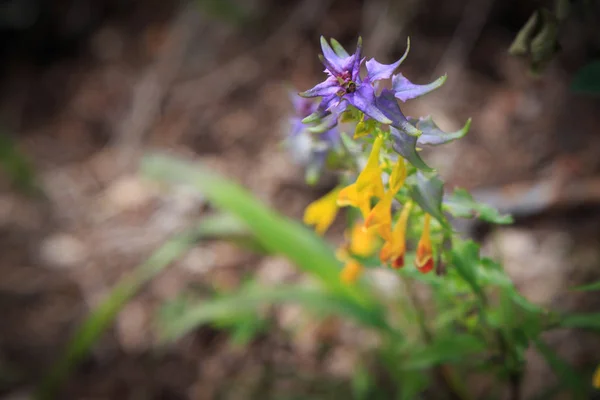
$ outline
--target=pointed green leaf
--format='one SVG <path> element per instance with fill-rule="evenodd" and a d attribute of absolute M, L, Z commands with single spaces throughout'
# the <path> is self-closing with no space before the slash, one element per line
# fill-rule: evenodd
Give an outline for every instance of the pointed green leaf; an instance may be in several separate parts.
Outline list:
<path fill-rule="evenodd" d="M 425 212 L 432 216 L 444 227 L 450 230 L 451 228 L 442 212 L 441 208 L 443 192 L 443 182 L 439 179 L 438 175 L 433 175 L 429 177 L 419 171 L 418 171 L 414 178 L 408 180 L 409 185 L 408 185 L 411 196 Z"/>
<path fill-rule="evenodd" d="M 144 158 L 141 169 L 149 176 L 158 179 L 190 185 L 197 189 L 216 206 L 230 212 L 247 225 L 250 231 L 265 248 L 272 252 L 285 255 L 296 264 L 334 287 L 344 286 L 339 282 L 339 263 L 330 247 L 315 234 L 304 226 L 281 216 L 264 206 L 242 187 L 223 178 L 199 165 L 164 156 L 149 156 Z"/>
<path fill-rule="evenodd" d="M 417 152 L 416 148 L 418 137 L 411 135 L 400 129 L 390 126 L 390 130 L 392 137 L 394 150 L 407 160 L 414 166 L 419 169 L 428 172 L 432 171 L 434 170 L 425 163 Z"/>
<path fill-rule="evenodd" d="M 456 218 L 467 218 L 478 217 L 478 218 L 491 223 L 502 224 L 509 224 L 514 221 L 510 215 L 501 215 L 498 210 L 485 204 L 476 202 L 471 195 L 471 194 L 464 189 L 457 188 L 452 195 L 446 197 L 443 202 L 443 208 Z"/>
<path fill-rule="evenodd" d="M 530 42 L 535 33 L 538 28 L 538 24 L 539 14 L 536 10 L 531 16 L 524 26 L 521 29 L 514 40 L 509 49 L 509 54 L 517 56 L 525 56 L 529 54 Z"/>
<path fill-rule="evenodd" d="M 460 130 L 453 132 L 445 132 L 438 127 L 430 116 L 418 118 L 409 118 L 409 122 L 416 126 L 422 133 L 417 140 L 417 144 L 422 145 L 441 145 L 464 137 L 470 128 L 471 119 L 468 119 L 465 125 Z"/>
<path fill-rule="evenodd" d="M 153 253 L 145 262 L 137 267 L 132 273 L 121 279 L 102 303 L 94 309 L 91 313 L 77 329 L 61 357 L 49 371 L 47 376 L 43 380 L 38 388 L 36 398 L 41 399 L 52 399 L 64 380 L 80 361 L 87 355 L 94 344 L 112 323 L 117 314 L 139 289 L 167 267 L 195 244 L 202 235 L 203 228 L 201 222 L 197 228 L 181 234 L 170 240 Z"/>

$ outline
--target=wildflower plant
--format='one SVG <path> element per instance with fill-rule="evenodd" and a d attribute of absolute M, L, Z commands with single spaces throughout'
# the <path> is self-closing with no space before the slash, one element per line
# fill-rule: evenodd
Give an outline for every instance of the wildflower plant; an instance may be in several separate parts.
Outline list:
<path fill-rule="evenodd" d="M 431 116 L 413 117 L 403 115 L 401 104 L 439 88 L 446 80 L 445 76 L 425 85 L 413 84 L 398 71 L 408 52 L 391 65 L 363 59 L 360 39 L 354 53 L 350 55 L 337 41 L 321 39 L 326 80 L 293 98 L 294 115 L 289 118 L 288 146 L 293 152 L 302 145 L 307 165 L 307 181 L 314 184 L 326 169 L 338 174 L 340 183 L 305 209 L 304 225 L 276 213 L 241 187 L 199 164 L 168 156 L 150 155 L 143 160 L 142 169 L 147 177 L 194 188 L 219 210 L 168 241 L 121 281 L 76 331 L 68 348 L 38 387 L 38 399 L 52 399 L 70 372 L 81 361 L 128 300 L 145 284 L 201 240 L 228 240 L 253 251 L 284 256 L 312 279 L 269 287 L 250 277 L 239 287 L 227 293 L 214 288 L 188 293 L 166 304 L 158 317 L 159 337 L 164 341 L 174 341 L 205 323 L 231 332 L 232 341 L 242 346 L 271 325 L 264 315 L 265 306 L 293 302 L 318 315 L 346 318 L 362 329 L 376 335 L 378 346 L 370 353 L 361 348 L 351 385 L 352 399 L 465 399 L 521 398 L 528 349 L 534 349 L 543 356 L 558 378 L 537 399 L 551 398 L 553 394 L 567 391 L 572 399 L 585 399 L 600 380 L 595 364 L 576 370 L 545 344 L 541 334 L 556 328 L 600 331 L 600 314 L 570 314 L 537 306 L 521 296 L 499 263 L 480 255 L 479 244 L 456 235 L 449 218 L 478 218 L 498 225 L 512 222 L 512 218 L 474 200 L 465 189 L 444 194 L 444 185 L 435 171 L 420 156 L 421 147 L 442 145 L 465 136 L 471 121 L 455 132 L 445 132 L 438 127 Z M 369 268 L 384 268 L 399 276 L 401 294 L 390 300 L 365 278 Z M 322 238 L 343 208 L 348 216 L 344 242 L 336 251 Z M 469 383 L 482 375 L 489 381 L 485 392 L 476 394 Z M 291 393 L 277 394 L 256 392 L 243 398 L 289 398 Z M 427 288 L 431 299 L 425 305 L 416 290 Z M 599 291 L 600 281 L 576 290 Z M 338 384 L 338 390 L 328 399 L 347 396 Z M 273 376 L 264 376 L 259 382 L 273 381 Z M 267 368 L 265 373 L 277 372 L 275 368 Z"/>
<path fill-rule="evenodd" d="M 392 64 L 383 64 L 373 59 L 366 60 L 362 55 L 362 43 L 359 39 L 355 52 L 350 55 L 334 38 L 330 42 L 321 37 L 322 54 L 320 58 L 325 67 L 326 80 L 299 94 L 301 100 L 294 99 L 296 115 L 292 121 L 291 136 L 295 137 L 302 132 L 316 142 L 325 140 L 340 143 L 337 153 L 340 185 L 307 207 L 303 222 L 315 226 L 316 233 L 323 234 L 333 221 L 338 209 L 349 206 L 360 212 L 361 220 L 358 225 L 365 235 L 351 235 L 350 240 L 363 240 L 362 236 L 377 236 L 380 240 L 377 260 L 370 254 L 344 253 L 345 266 L 342 275 L 347 282 L 350 275 L 357 280 L 359 273 L 347 274 L 348 269 L 357 272 L 356 263 L 384 265 L 395 269 L 404 268 L 409 225 L 420 227 L 420 237 L 416 246 L 415 267 L 422 273 L 429 273 L 443 262 L 441 242 L 452 235 L 452 229 L 442 210 L 453 211 L 452 202 L 444 204 L 442 185 L 434 170 L 426 164 L 419 154 L 421 146 L 440 145 L 463 137 L 469 129 L 470 120 L 457 132 L 444 132 L 436 125 L 431 116 L 412 118 L 404 115 L 398 103 L 425 95 L 442 86 L 446 79 L 446 74 L 430 83 L 422 85 L 413 83 L 397 71 L 409 53 L 410 41 L 403 56 Z M 323 171 L 325 154 L 319 153 L 320 157 L 314 157 L 307 167 L 313 171 Z M 340 128 L 342 122 L 353 130 Z M 367 73 L 360 74 L 363 64 Z M 309 182 L 316 181 L 313 174 Z M 355 247 L 352 241 L 347 247 Z"/>

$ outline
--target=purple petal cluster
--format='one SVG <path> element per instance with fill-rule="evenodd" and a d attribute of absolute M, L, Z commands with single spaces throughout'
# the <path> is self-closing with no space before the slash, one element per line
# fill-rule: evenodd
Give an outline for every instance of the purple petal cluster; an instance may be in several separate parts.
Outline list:
<path fill-rule="evenodd" d="M 307 179 L 310 181 L 315 181 L 323 168 L 330 152 L 337 148 L 340 142 L 340 133 L 338 129 L 336 118 L 332 115 L 326 116 L 325 118 L 317 120 L 310 124 L 303 122 L 304 119 L 317 111 L 319 103 L 312 99 L 298 97 L 295 91 L 289 95 L 294 108 L 294 113 L 289 119 L 289 133 L 288 142 L 292 150 L 294 150 L 301 162 L 305 163 L 307 168 Z"/>
<path fill-rule="evenodd" d="M 412 83 L 401 74 L 394 75 L 395 71 L 405 59 L 409 50 L 409 44 L 404 55 L 398 60 L 391 64 L 383 64 L 373 59 L 366 61 L 362 56 L 362 40 L 359 38 L 355 53 L 350 55 L 335 39 L 331 39 L 331 44 L 323 37 L 321 37 L 321 46 L 323 53 L 320 58 L 324 65 L 327 79 L 299 95 L 307 98 L 322 97 L 321 101 L 313 115 L 315 119 L 320 118 L 333 114 L 335 119 L 350 105 L 361 111 L 368 117 L 385 124 L 394 125 L 395 122 L 378 107 L 375 86 L 378 81 L 392 79 L 392 90 L 396 98 L 404 101 L 426 94 L 442 85 L 446 79 L 446 75 L 427 85 L 416 85 Z M 364 62 L 366 67 L 366 75 L 361 77 L 360 70 Z"/>

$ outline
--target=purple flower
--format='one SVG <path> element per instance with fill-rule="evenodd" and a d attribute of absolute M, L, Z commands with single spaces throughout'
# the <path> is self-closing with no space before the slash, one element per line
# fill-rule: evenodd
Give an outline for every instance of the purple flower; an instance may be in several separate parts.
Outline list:
<path fill-rule="evenodd" d="M 423 85 L 417 85 L 412 83 L 400 73 L 392 77 L 392 89 L 394 93 L 394 96 L 404 102 L 407 100 L 416 98 L 428 93 L 438 88 L 446 81 L 447 75 L 444 75 L 429 84 Z"/>
<path fill-rule="evenodd" d="M 321 36 L 321 45 L 323 53 L 320 58 L 326 68 L 325 71 L 328 76 L 325 81 L 318 84 L 315 87 L 299 94 L 304 97 L 322 97 L 317 114 L 323 116 L 334 110 L 338 113 L 343 112 L 349 103 L 369 117 L 382 123 L 391 124 L 392 122 L 376 105 L 376 98 L 374 85 L 377 81 L 390 78 L 395 70 L 403 61 L 407 53 L 397 62 L 388 65 L 380 63 L 373 59 L 366 62 L 367 75 L 362 79 L 360 75 L 360 68 L 365 59 L 361 57 L 362 40 L 359 38 L 355 54 L 349 55 L 338 42 L 332 39 L 330 44 Z"/>
<path fill-rule="evenodd" d="M 330 114 L 322 119 L 316 120 L 311 123 L 304 123 L 303 119 L 317 111 L 318 107 L 318 103 L 313 99 L 309 99 L 300 97 L 295 93 L 289 95 L 294 108 L 294 114 L 289 119 L 289 127 L 288 146 L 292 151 L 296 159 L 307 167 L 307 180 L 310 183 L 315 183 L 324 167 L 328 156 L 334 150 L 339 147 L 341 138 L 337 125 L 337 116 Z"/>
<path fill-rule="evenodd" d="M 290 100 L 292 103 L 294 109 L 294 113 L 289 119 L 290 126 L 290 130 L 289 134 L 292 138 L 297 135 L 308 127 L 301 121 L 315 112 L 317 109 L 317 103 L 310 99 L 303 98 L 298 96 L 296 92 L 290 90 L 289 94 Z"/>

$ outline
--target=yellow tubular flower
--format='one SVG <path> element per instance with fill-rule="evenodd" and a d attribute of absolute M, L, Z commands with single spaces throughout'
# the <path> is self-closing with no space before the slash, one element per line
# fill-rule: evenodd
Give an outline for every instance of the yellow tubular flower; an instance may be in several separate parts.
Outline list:
<path fill-rule="evenodd" d="M 593 376 L 592 383 L 594 388 L 596 389 L 600 389 L 600 366 L 598 366 Z"/>
<path fill-rule="evenodd" d="M 370 212 L 365 221 L 365 228 L 370 229 L 377 228 L 381 237 L 387 241 L 391 240 L 391 227 L 392 223 L 391 208 L 394 197 L 402 187 L 406 178 L 407 174 L 405 163 L 403 158 L 399 157 L 396 164 L 393 169 L 388 182 L 389 189 L 388 190 L 383 197 Z"/>
<path fill-rule="evenodd" d="M 404 266 L 404 258 L 406 246 L 406 232 L 408 219 L 413 205 L 412 202 L 407 202 L 404 206 L 393 230 L 380 251 L 380 260 L 384 263 L 390 262 L 392 267 L 396 269 L 400 268 Z"/>
<path fill-rule="evenodd" d="M 422 234 L 417 246 L 415 262 L 416 266 L 420 272 L 425 273 L 430 272 L 434 267 L 434 263 L 432 245 L 430 235 L 430 220 L 431 218 L 429 214 L 425 214 L 424 226 Z"/>
<path fill-rule="evenodd" d="M 357 178 L 356 182 L 342 189 L 339 193 L 337 201 L 338 206 L 353 206 L 359 208 L 364 218 L 367 217 L 370 211 L 370 201 L 371 197 L 383 198 L 384 194 L 384 190 L 381 178 L 382 172 L 379 163 L 379 155 L 383 140 L 381 137 L 377 137 L 374 143 L 366 165 Z"/>
<path fill-rule="evenodd" d="M 336 188 L 321 198 L 309 204 L 305 210 L 303 221 L 306 225 L 315 225 L 315 231 L 321 236 L 330 226 L 335 218 L 338 210 L 337 199 L 340 192 L 340 188 Z"/>
<path fill-rule="evenodd" d="M 370 256 L 373 252 L 377 243 L 377 238 L 375 234 L 371 231 L 363 229 L 362 223 L 355 223 L 351 231 L 350 238 L 350 243 L 349 248 L 351 253 L 358 256 L 365 257 Z"/>
<path fill-rule="evenodd" d="M 362 272 L 364 267 L 358 262 L 355 260 L 351 259 L 347 261 L 342 271 L 341 270 L 340 278 L 344 283 L 348 284 L 356 282 L 360 276 Z"/>
<path fill-rule="evenodd" d="M 356 222 L 348 234 L 349 245 L 339 248 L 336 254 L 337 258 L 345 263 L 340 275 L 340 279 L 345 283 L 351 283 L 356 281 L 361 274 L 364 268 L 358 261 L 352 258 L 352 255 L 367 257 L 373 253 L 377 244 L 377 238 L 373 233 L 363 229 L 363 223 Z"/>

